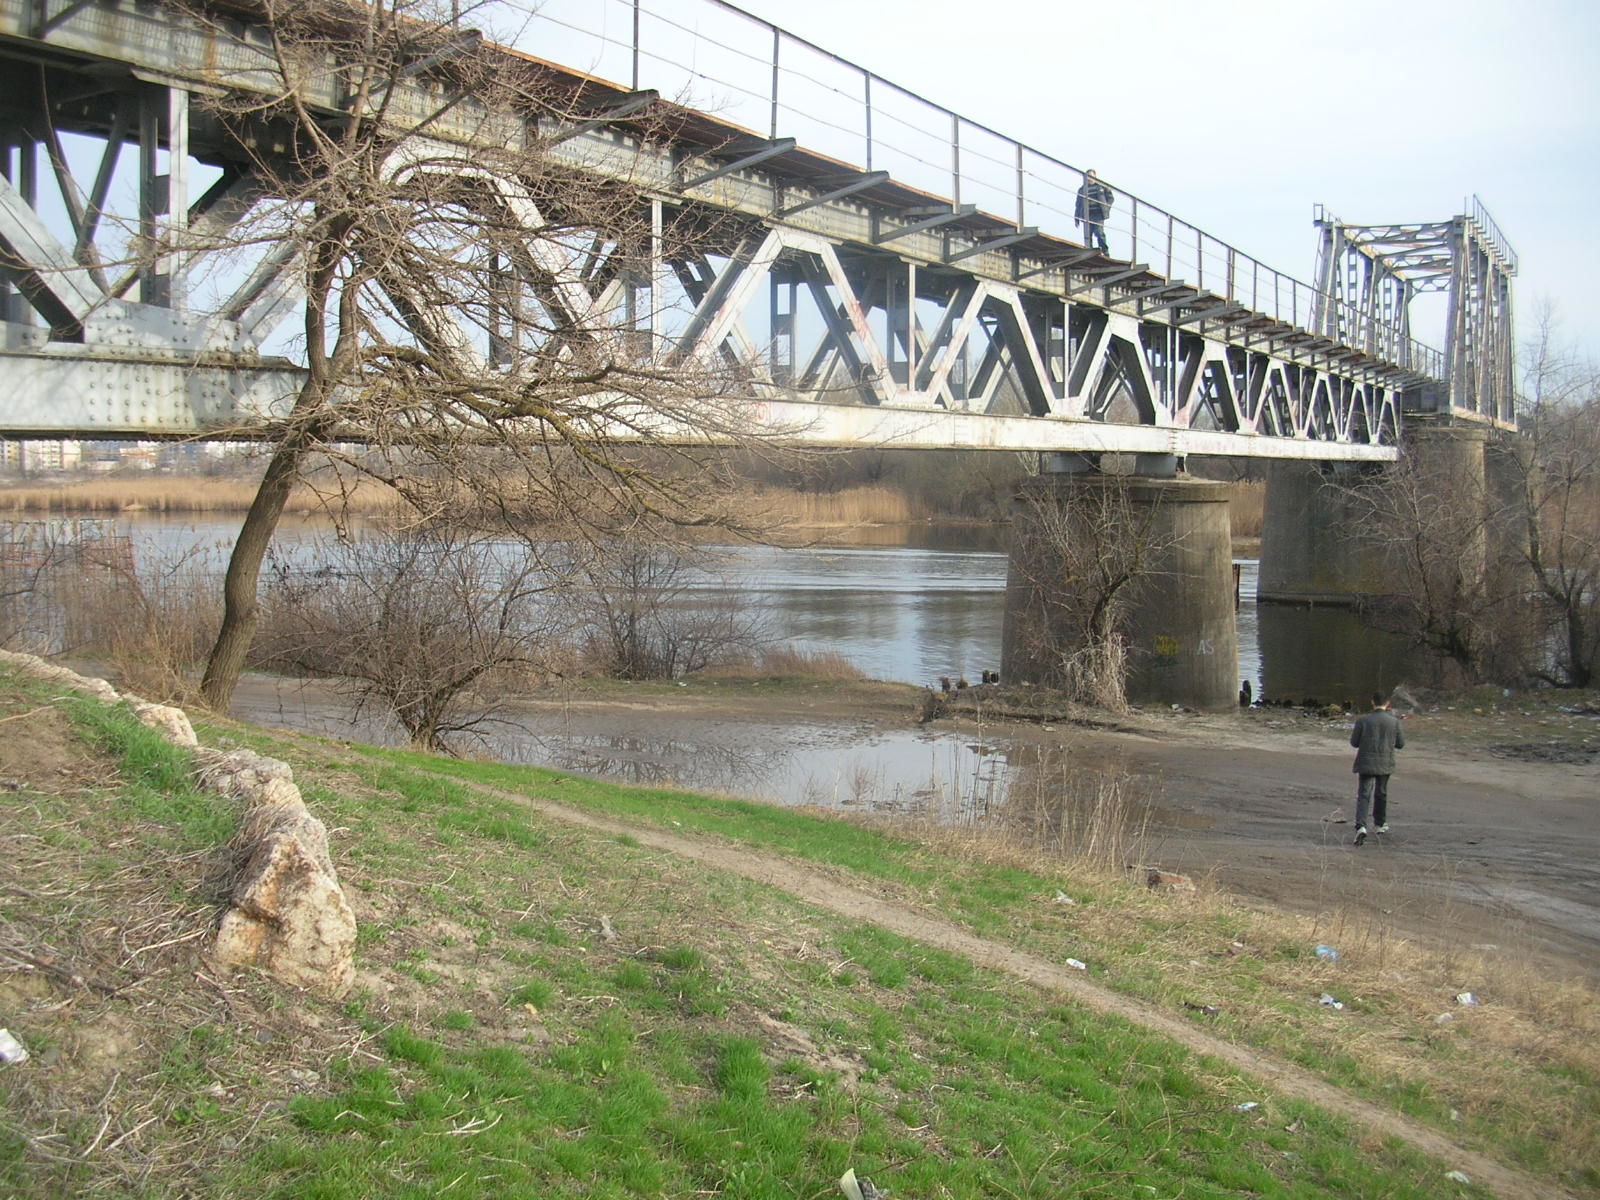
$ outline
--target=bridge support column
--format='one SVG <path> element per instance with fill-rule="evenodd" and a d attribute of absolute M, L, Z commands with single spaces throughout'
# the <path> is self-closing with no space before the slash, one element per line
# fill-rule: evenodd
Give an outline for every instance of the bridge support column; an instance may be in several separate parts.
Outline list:
<path fill-rule="evenodd" d="M 1067 682 L 1068 660 L 1083 647 L 1085 623 L 1119 571 L 1131 571 L 1126 608 L 1117 628 L 1127 652 L 1127 698 L 1135 702 L 1180 703 L 1207 710 L 1231 709 L 1237 702 L 1237 642 L 1227 486 L 1188 479 L 1104 475 L 1056 462 L 1070 469 L 1047 471 L 1024 485 L 1015 510 L 1003 632 L 1002 677 L 1058 685 Z"/>
<path fill-rule="evenodd" d="M 1382 563 L 1372 547 L 1357 540 L 1354 535 L 1360 524 L 1358 508 L 1338 492 L 1337 484 L 1356 482 L 1359 468 L 1299 461 L 1278 461 L 1268 467 L 1257 602 L 1354 605 L 1360 596 L 1384 593 Z"/>
<path fill-rule="evenodd" d="M 1269 467 L 1257 601 L 1270 603 L 1355 605 L 1362 597 L 1392 594 L 1392 577 L 1380 538 L 1365 536 L 1363 510 L 1340 492 L 1338 484 L 1357 482 L 1362 468 L 1335 464 L 1276 462 Z M 1451 502 L 1487 504 L 1486 445 L 1490 431 L 1473 426 L 1438 426 L 1415 421 L 1407 424 L 1405 453 L 1427 479 L 1450 481 Z M 1484 522 L 1470 523 L 1483 536 Z"/>

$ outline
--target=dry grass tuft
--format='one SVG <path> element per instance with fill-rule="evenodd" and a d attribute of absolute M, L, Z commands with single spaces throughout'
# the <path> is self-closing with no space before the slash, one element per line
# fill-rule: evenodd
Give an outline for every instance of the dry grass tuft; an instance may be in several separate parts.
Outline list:
<path fill-rule="evenodd" d="M 811 679 L 844 681 L 865 679 L 863 673 L 844 656 L 832 651 L 808 651 L 789 646 L 780 646 L 762 650 L 756 657 L 722 663 L 697 673 L 703 678 L 735 680 L 758 678 L 802 677 Z"/>

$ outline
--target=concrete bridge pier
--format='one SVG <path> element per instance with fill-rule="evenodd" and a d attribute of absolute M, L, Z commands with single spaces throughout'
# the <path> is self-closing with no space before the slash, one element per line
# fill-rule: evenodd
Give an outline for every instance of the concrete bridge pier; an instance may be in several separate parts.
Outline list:
<path fill-rule="evenodd" d="M 1392 576 L 1378 531 L 1366 530 L 1360 508 L 1339 490 L 1360 480 L 1362 472 L 1391 469 L 1332 463 L 1281 461 L 1269 466 L 1257 601 L 1309 605 L 1356 605 L 1362 597 L 1392 594 Z M 1479 426 L 1436 426 L 1414 421 L 1407 424 L 1405 453 L 1429 480 L 1448 480 L 1453 502 L 1487 503 L 1489 476 L 1486 452 L 1490 431 Z M 1485 526 L 1481 521 L 1470 523 L 1482 538 Z"/>
<path fill-rule="evenodd" d="M 1132 568 L 1137 577 L 1128 584 L 1129 605 L 1118 626 L 1127 654 L 1127 699 L 1136 703 L 1179 703 L 1206 710 L 1224 710 L 1236 705 L 1239 682 L 1231 535 L 1226 485 L 1179 477 L 1175 455 L 1104 455 L 1106 468 L 1135 467 L 1134 475 L 1101 470 L 1100 455 L 1051 454 L 1042 456 L 1044 471 L 1024 485 L 1015 507 L 1003 632 L 1002 673 L 1007 680 L 1057 684 L 1065 683 L 1066 660 L 1082 646 L 1085 613 L 1118 572 Z"/>

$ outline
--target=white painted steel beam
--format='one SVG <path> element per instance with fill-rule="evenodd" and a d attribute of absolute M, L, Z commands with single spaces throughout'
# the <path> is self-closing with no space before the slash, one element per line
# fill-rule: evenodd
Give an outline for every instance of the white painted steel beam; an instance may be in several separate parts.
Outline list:
<path fill-rule="evenodd" d="M 662 281 L 674 268 L 660 257 L 662 202 L 714 209 L 749 223 L 751 238 L 730 264 L 696 289 L 694 312 L 674 347 L 678 361 L 731 355 L 748 369 L 761 396 L 783 396 L 743 323 L 767 280 L 802 281 L 823 336 L 806 369 L 822 396 L 834 375 L 848 371 L 862 406 L 827 405 L 829 423 L 849 428 L 847 413 L 920 412 L 926 421 L 949 421 L 956 443 L 1004 448 L 1334 458 L 1393 457 L 1379 441 L 1397 436 L 1400 385 L 1411 378 L 1392 365 L 1361 358 L 1335 370 L 1327 361 L 1328 336 L 1263 348 L 1254 331 L 1225 324 L 1244 307 L 1224 297 L 1170 298 L 1185 285 L 1153 278 L 1141 265 L 1115 262 L 1084 270 L 1098 256 L 1064 242 L 1020 250 L 1035 230 L 959 227 L 977 208 L 932 196 L 921 208 L 874 206 L 846 193 L 891 180 L 883 173 L 787 180 L 773 174 L 789 143 L 744 144 L 720 170 L 702 170 L 687 183 L 680 150 L 604 125 L 643 108 L 651 95 L 636 88 L 554 130 L 553 158 L 591 173 L 626 179 L 655 198 L 650 327 L 662 344 Z M 48 270 L 62 294 L 36 285 L 36 305 L 58 329 L 84 332 L 88 356 L 46 355 L 60 365 L 126 361 L 131 374 L 155 369 L 143 354 L 167 342 L 172 368 L 205 350 L 211 371 L 239 370 L 235 395 L 256 396 L 259 359 L 216 353 L 258 344 L 296 300 L 293 253 L 271 254 L 228 304 L 224 321 L 191 330 L 178 312 L 155 303 L 119 305 L 127 329 L 85 319 L 104 296 L 67 251 L 40 243 L 41 226 L 14 189 L 0 209 L 0 235 L 30 242 L 18 259 Z M 136 0 L 102 0 L 62 16 L 49 36 L 53 49 L 131 64 L 136 74 L 159 69 L 164 86 L 214 92 L 220 87 L 269 92 L 276 86 L 263 48 Z M 439 139 L 424 154 L 471 177 L 473 145 L 509 143 L 530 134 L 521 116 L 482 110 L 470 96 L 440 112 L 436 91 L 403 80 L 390 99 L 401 121 L 431 116 Z M 508 213 L 530 231 L 527 254 L 549 284 L 538 297 L 558 322 L 592 326 L 628 291 L 614 278 L 597 301 L 595 283 L 539 238 L 540 213 L 530 197 L 483 173 Z M 217 416 L 211 406 L 166 382 L 136 420 L 174 430 Z M 1087 404 L 1109 405 L 1121 390 L 1135 400 L 1149 426 L 1082 421 Z M 190 223 L 196 235 L 236 220 L 249 204 L 247 184 Z M 1363 445 L 1251 436 L 1260 428 L 1345 433 L 1363 422 L 1368 430 Z M 1039 420 L 1072 427 L 1092 444 L 1034 444 L 1044 434 L 1009 429 L 1006 422 Z M 1239 414 L 1239 435 L 1187 428 L 1214 401 Z M 309 104 L 333 109 L 339 102 L 335 73 L 312 70 L 304 80 Z M 1198 361 L 1178 357 L 1186 374 L 1178 387 L 1171 348 L 1194 335 L 1196 325 L 1205 343 Z M 0 0 L 0 32 L 27 41 L 32 33 L 17 26 L 22 0 Z M 1025 419 L 984 412 L 1010 392 L 1041 415 Z M 1057 328 L 1078 351 L 1069 361 L 1039 339 Z M 1146 442 L 1174 436 L 1214 448 L 1146 450 Z M 459 347 L 458 332 L 435 322 L 425 330 L 427 341 Z M 955 363 L 968 354 L 982 357 L 972 380 L 952 379 Z M 920 323 L 933 302 L 946 306 L 931 338 Z M 1163 377 L 1153 374 L 1151 356 L 1164 338 Z M 170 120 L 180 154 L 185 127 L 178 114 Z M 1075 310 L 1100 314 L 1086 331 Z M 124 386 L 111 369 L 96 386 Z M 32 332 L 0 346 L 37 344 Z M 878 332 L 887 317 L 896 327 L 893 338 Z M 1237 378 L 1230 354 L 1247 355 Z M 953 262 L 967 282 L 952 287 Z M 1069 304 L 1075 290 L 1097 297 Z M 775 190 L 788 206 L 773 214 Z M 1496 331 L 1467 330 L 1481 342 Z"/>
<path fill-rule="evenodd" d="M 96 285 L 90 271 L 74 260 L 70 251 L 58 241 L 12 183 L 0 175 L 0 251 L 17 277 L 17 285 L 52 326 L 70 336 L 77 336 L 89 314 L 106 301 L 105 293 Z"/>

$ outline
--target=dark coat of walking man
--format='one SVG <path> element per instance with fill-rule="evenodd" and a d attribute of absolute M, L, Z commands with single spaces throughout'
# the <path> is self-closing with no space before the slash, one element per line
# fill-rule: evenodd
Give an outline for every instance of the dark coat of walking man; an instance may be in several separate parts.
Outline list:
<path fill-rule="evenodd" d="M 1380 694 L 1373 694 L 1373 711 L 1355 721 L 1349 744 L 1357 749 L 1353 770 L 1358 776 L 1355 845 L 1362 846 L 1369 835 L 1369 815 L 1374 822 L 1373 831 L 1379 834 L 1388 834 L 1387 811 L 1387 791 L 1389 778 L 1395 771 L 1395 751 L 1404 747 L 1405 741 L 1401 720 L 1389 710 L 1389 702 Z"/>
<path fill-rule="evenodd" d="M 1104 226 L 1115 200 L 1115 194 L 1108 186 L 1099 180 L 1093 169 L 1087 171 L 1076 197 L 1075 222 L 1083 227 L 1086 247 L 1097 247 L 1103 253 L 1109 252 Z"/>

